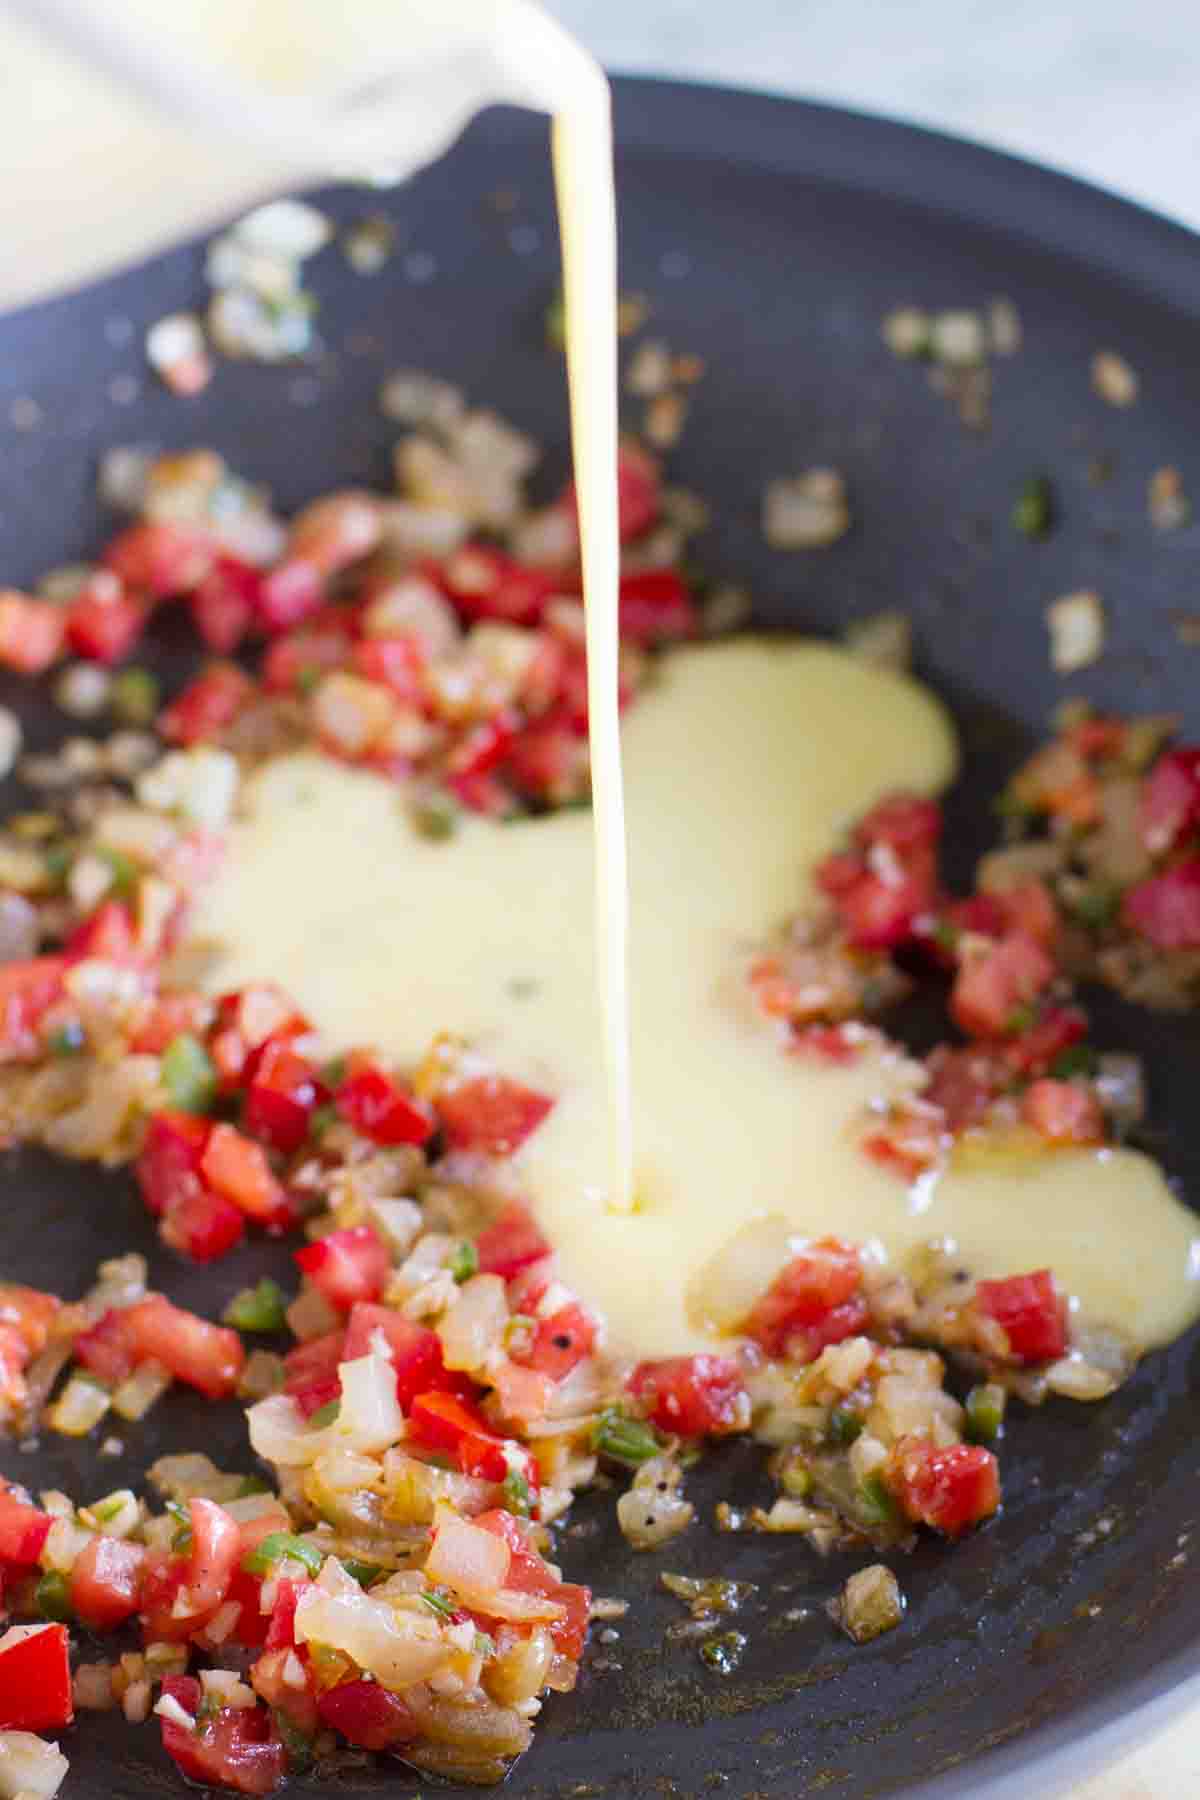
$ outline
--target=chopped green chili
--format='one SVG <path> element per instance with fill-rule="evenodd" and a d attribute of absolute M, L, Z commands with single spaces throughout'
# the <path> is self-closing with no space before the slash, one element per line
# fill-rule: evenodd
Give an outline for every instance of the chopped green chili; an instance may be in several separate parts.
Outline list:
<path fill-rule="evenodd" d="M 1040 540 L 1049 535 L 1054 523 L 1054 497 L 1051 485 L 1046 475 L 1038 475 L 1029 479 L 1023 486 L 1013 507 L 1011 516 L 1014 529 L 1031 540 Z"/>
<path fill-rule="evenodd" d="M 259 1332 L 273 1332 L 282 1329 L 285 1322 L 287 1297 L 277 1283 L 269 1277 L 263 1277 L 255 1287 L 242 1289 L 230 1302 L 223 1313 L 223 1322 L 240 1331 Z"/>
<path fill-rule="evenodd" d="M 241 1566 L 246 1573 L 266 1576 L 277 1562 L 287 1559 L 299 1561 L 314 1578 L 319 1573 L 324 1559 L 320 1551 L 291 1533 L 277 1532 L 268 1535 L 243 1558 Z"/>
<path fill-rule="evenodd" d="M 652 1427 L 643 1421 L 629 1417 L 616 1408 L 608 1408 L 599 1416 L 592 1428 L 591 1441 L 593 1452 L 634 1469 L 658 1454 L 662 1446 L 658 1435 Z"/>
<path fill-rule="evenodd" d="M 974 1386 L 968 1393 L 965 1404 L 967 1436 L 976 1443 L 990 1443 L 1000 1435 L 1004 1417 L 1007 1395 L 1003 1387 L 994 1382 Z"/>
<path fill-rule="evenodd" d="M 67 1578 L 60 1571 L 52 1570 L 43 1575 L 37 1585 L 35 1599 L 37 1610 L 41 1617 L 47 1620 L 59 1622 L 69 1622 L 72 1616 Z"/>
<path fill-rule="evenodd" d="M 510 1512 L 524 1516 L 530 1516 L 532 1511 L 532 1496 L 528 1479 L 517 1470 L 511 1470 L 502 1484 L 503 1504 Z"/>
<path fill-rule="evenodd" d="M 206 1113 L 216 1100 L 218 1086 L 217 1072 L 203 1044 L 190 1033 L 182 1033 L 171 1040 L 162 1056 L 161 1075 L 172 1105 L 176 1110 L 193 1113 Z"/>
<path fill-rule="evenodd" d="M 457 1283 L 464 1283 L 479 1271 L 479 1256 L 475 1244 L 469 1240 L 464 1240 L 454 1247 L 447 1260 L 447 1267 Z"/>

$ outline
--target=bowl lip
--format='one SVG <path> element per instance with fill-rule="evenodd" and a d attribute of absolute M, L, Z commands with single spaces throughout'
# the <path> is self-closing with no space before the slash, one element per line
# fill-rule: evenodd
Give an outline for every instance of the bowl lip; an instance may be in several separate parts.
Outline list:
<path fill-rule="evenodd" d="M 1076 262 L 1081 276 L 1135 286 L 1142 297 L 1200 320 L 1200 237 L 1185 225 L 1094 184 L 1022 157 L 921 125 L 800 98 L 706 83 L 617 74 L 613 80 L 616 150 L 713 159 L 921 207 L 953 222 Z M 962 1794 L 966 1767 L 976 1800 L 1025 1800 L 1033 1772 L 1046 1800 L 1164 1728 L 1189 1705 L 1200 1704 L 1200 1640 L 1164 1657 L 1154 1670 L 980 1753 L 978 1757 L 900 1790 L 908 1800 L 946 1800 Z"/>

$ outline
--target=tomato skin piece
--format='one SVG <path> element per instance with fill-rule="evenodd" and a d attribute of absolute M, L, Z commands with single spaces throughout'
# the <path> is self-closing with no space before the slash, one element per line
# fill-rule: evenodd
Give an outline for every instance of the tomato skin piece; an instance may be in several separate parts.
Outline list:
<path fill-rule="evenodd" d="M 1162 950 L 1192 949 L 1200 945 L 1200 857 L 1194 855 L 1160 875 L 1154 876 L 1129 889 L 1125 894 L 1122 907 L 1122 921 Z"/>
<path fill-rule="evenodd" d="M 500 1275 L 507 1283 L 534 1264 L 549 1256 L 551 1247 L 538 1226 L 531 1211 L 523 1202 L 515 1201 L 508 1204 L 491 1224 L 478 1234 L 476 1245 L 480 1272 Z M 535 1303 L 536 1296 L 526 1295 L 529 1306 Z"/>
<path fill-rule="evenodd" d="M 742 1329 L 772 1356 L 786 1354 L 792 1338 L 827 1328 L 836 1314 L 837 1336 L 823 1335 L 822 1344 L 837 1342 L 859 1330 L 866 1316 L 865 1305 L 847 1308 L 862 1283 L 862 1263 L 858 1249 L 833 1238 L 821 1239 L 792 1259 L 749 1313 Z"/>
<path fill-rule="evenodd" d="M 643 1362 L 635 1368 L 628 1384 L 630 1392 L 644 1404 L 652 1421 L 664 1431 L 688 1437 L 723 1434 L 743 1428 L 746 1415 L 744 1386 L 738 1364 L 729 1358 L 702 1353 L 694 1355 Z"/>
<path fill-rule="evenodd" d="M 433 1133 L 434 1123 L 430 1110 L 395 1079 L 374 1059 L 368 1056 L 351 1057 L 346 1077 L 336 1090 L 335 1101 L 339 1115 L 357 1131 L 380 1145 L 424 1144 Z"/>
<path fill-rule="evenodd" d="M 480 1076 L 443 1090 L 436 1100 L 436 1108 L 444 1134 L 453 1148 L 474 1149 L 500 1157 L 511 1155 L 553 1109 L 554 1100 L 516 1081 L 496 1076 Z"/>
<path fill-rule="evenodd" d="M 349 1311 L 356 1301 L 376 1301 L 381 1297 L 392 1267 L 390 1252 L 381 1238 L 369 1225 L 338 1229 L 293 1253 L 296 1263 L 329 1302 L 341 1311 Z"/>
<path fill-rule="evenodd" d="M 978 1282 L 976 1288 L 976 1304 L 980 1312 L 997 1322 L 1007 1333 L 1011 1355 L 1022 1363 L 1038 1363 L 1056 1360 L 1065 1354 L 1068 1346 L 1066 1301 L 1058 1289 L 1051 1271 L 1043 1268 L 1028 1275 Z"/>
<path fill-rule="evenodd" d="M 24 674 L 39 674 L 49 668 L 62 653 L 66 622 L 66 610 L 50 601 L 29 596 L 10 588 L 0 588 L 0 665 Z"/>
<path fill-rule="evenodd" d="M 164 1109 L 151 1117 L 144 1145 L 135 1165 L 135 1174 L 148 1210 L 156 1216 L 161 1215 L 187 1184 L 198 1177 L 201 1163 L 211 1130 L 210 1121 L 197 1115 Z"/>
<path fill-rule="evenodd" d="M 929 1440 L 909 1436 L 894 1447 L 883 1475 L 884 1482 L 907 1518 L 955 1538 L 997 1511 L 1000 1503 L 1000 1487 L 997 1461 L 991 1452 L 980 1446 L 962 1444 L 939 1449 Z"/>
<path fill-rule="evenodd" d="M 960 965 L 950 999 L 950 1011 L 957 1024 L 971 1037 L 999 1037 L 1008 1029 L 1014 1010 L 1032 1003 L 1056 974 L 1053 962 L 1038 941 L 1019 929 L 1008 934 L 986 952 Z"/>
<path fill-rule="evenodd" d="M 502 1538 L 509 1547 L 511 1559 L 505 1585 L 517 1591 L 547 1598 L 564 1607 L 566 1616 L 551 1623 L 548 1628 L 557 1650 L 575 1662 L 582 1653 L 589 1628 L 592 1594 L 588 1587 L 559 1580 L 532 1546 L 522 1522 L 505 1509 L 495 1509 L 474 1517 L 472 1523 Z"/>
<path fill-rule="evenodd" d="M 27 1059 L 38 1055 L 41 1049 L 39 1026 L 44 1016 L 62 995 L 64 978 L 69 966 L 68 959 L 59 955 L 47 955 L 0 966 L 0 1061 Z"/>
<path fill-rule="evenodd" d="M 252 1795 L 266 1796 L 279 1786 L 288 1770 L 285 1746 L 272 1733 L 271 1718 L 264 1708 L 238 1708 L 226 1707 L 191 1732 L 167 1717 L 160 1717 L 163 1747 L 186 1778 L 204 1787 L 217 1786 Z M 195 1718 L 202 1692 L 198 1680 L 187 1676 L 166 1676 L 161 1689 Z"/>
<path fill-rule="evenodd" d="M 0 1491 L 0 1564 L 8 1564 L 20 1567 L 31 1567 L 37 1564 L 52 1524 L 51 1516 L 15 1498 L 6 1487 Z"/>
<path fill-rule="evenodd" d="M 619 592 L 619 630 L 622 638 L 640 645 L 651 646 L 695 637 L 699 628 L 699 617 L 690 589 L 676 569 L 666 567 L 641 570 L 621 576 Z"/>
<path fill-rule="evenodd" d="M 158 731 L 170 742 L 186 746 L 193 746 L 217 737 L 234 719 L 256 692 L 255 683 L 237 664 L 218 662 L 210 665 L 165 708 L 158 720 Z"/>
<path fill-rule="evenodd" d="M 237 1333 L 230 1328 L 217 1326 L 173 1304 L 161 1295 L 151 1295 L 121 1313 L 137 1363 L 152 1357 L 162 1363 L 177 1378 L 214 1400 L 226 1397 L 234 1391 L 245 1361 L 245 1350 Z"/>
<path fill-rule="evenodd" d="M 284 1229 L 294 1221 L 294 1211 L 282 1186 L 273 1175 L 263 1148 L 234 1127 L 222 1122 L 213 1126 L 201 1160 L 200 1171 L 202 1177 L 216 1192 L 231 1202 L 250 1218 L 266 1226 Z"/>
<path fill-rule="evenodd" d="M 239 1244 L 245 1236 L 246 1218 L 242 1211 L 230 1201 L 193 1177 L 188 1177 L 185 1184 L 167 1203 L 160 1222 L 159 1235 L 165 1244 L 196 1262 L 205 1263 L 218 1260 Z"/>
<path fill-rule="evenodd" d="M 74 1714 L 69 1656 L 69 1635 L 64 1624 L 49 1624 L 0 1651 L 0 1729 L 13 1729 L 37 1733 L 63 1728 L 72 1722 Z"/>
<path fill-rule="evenodd" d="M 76 1559 L 69 1577 L 69 1597 L 72 1610 L 81 1623 L 96 1631 L 112 1630 L 139 1610 L 141 1574 L 146 1552 L 142 1546 L 102 1535 L 88 1543 Z"/>
<path fill-rule="evenodd" d="M 519 1359 L 523 1365 L 549 1377 L 553 1381 L 560 1381 L 591 1353 L 595 1343 L 596 1323 L 578 1302 L 570 1302 L 548 1317 L 539 1320 L 532 1345 L 527 1355 Z"/>
<path fill-rule="evenodd" d="M 462 1473 L 501 1483 L 510 1472 L 503 1439 L 493 1434 L 475 1409 L 454 1395 L 442 1391 L 417 1395 L 413 1400 L 409 1414 L 409 1432 L 414 1441 L 434 1450 L 446 1451 L 454 1455 Z"/>
<path fill-rule="evenodd" d="M 139 599 L 127 594 L 104 596 L 85 591 L 68 608 L 66 630 L 67 644 L 79 657 L 111 666 L 123 660 L 140 638 L 146 622 L 147 608 Z"/>
<path fill-rule="evenodd" d="M 242 1118 L 246 1131 L 263 1140 L 274 1150 L 287 1154 L 297 1150 L 308 1136 L 312 1113 L 321 1102 L 325 1093 L 312 1067 L 286 1040 L 269 1040 L 257 1056 L 246 1092 Z"/>
<path fill-rule="evenodd" d="M 325 1690 L 317 1699 L 317 1711 L 322 1724 L 338 1732 L 351 1744 L 374 1751 L 382 1751 L 397 1743 L 409 1742 L 419 1735 L 419 1729 L 410 1710 L 399 1695 L 391 1692 L 376 1682 L 358 1678 Z"/>

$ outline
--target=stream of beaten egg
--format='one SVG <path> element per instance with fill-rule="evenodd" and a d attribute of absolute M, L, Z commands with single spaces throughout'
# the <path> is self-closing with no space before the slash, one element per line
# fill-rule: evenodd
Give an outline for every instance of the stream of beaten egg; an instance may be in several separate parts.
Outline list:
<path fill-rule="evenodd" d="M 935 1237 L 951 1237 L 975 1274 L 999 1276 L 1050 1265 L 1090 1319 L 1116 1325 L 1142 1346 L 1168 1342 L 1200 1312 L 1193 1220 L 1148 1158 L 1128 1150 L 1051 1151 L 1010 1168 L 962 1169 L 910 1189 L 864 1156 L 854 1140 L 863 1108 L 900 1078 L 891 1059 L 872 1053 L 848 1068 L 786 1054 L 747 1004 L 745 951 L 802 903 L 811 868 L 880 794 L 900 787 L 934 793 L 953 776 L 956 746 L 944 709 L 919 685 L 811 642 L 744 640 L 674 652 L 622 724 L 628 782 L 635 1133 L 641 1205 L 632 1216 L 607 1211 L 608 1125 L 595 987 L 590 816 L 572 811 L 504 826 L 469 816 L 449 843 L 417 836 L 395 788 L 314 753 L 274 762 L 254 782 L 224 870 L 197 913 L 194 936 L 222 947 L 210 979 L 215 987 L 270 977 L 295 996 L 334 1048 L 371 1042 L 412 1065 L 440 1030 L 468 1037 L 501 1068 L 558 1095 L 555 1109 L 518 1155 L 515 1168 L 557 1250 L 564 1276 L 607 1320 L 615 1344 L 658 1356 L 706 1345 L 684 1304 L 688 1280 L 752 1218 L 779 1213 L 802 1235 L 879 1241 L 893 1257 Z"/>

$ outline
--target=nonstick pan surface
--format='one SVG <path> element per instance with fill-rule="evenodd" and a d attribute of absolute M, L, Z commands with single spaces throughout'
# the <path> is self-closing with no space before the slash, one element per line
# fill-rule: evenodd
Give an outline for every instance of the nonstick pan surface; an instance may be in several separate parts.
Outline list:
<path fill-rule="evenodd" d="M 1147 478 L 1171 463 L 1200 491 L 1200 245 L 1184 230 L 1060 176 L 929 133 L 826 109 L 710 89 L 622 80 L 616 93 L 624 289 L 649 296 L 655 333 L 708 362 L 672 472 L 714 505 L 701 556 L 709 572 L 749 583 L 761 623 L 837 634 L 850 619 L 897 606 L 913 617 L 920 671 L 955 709 L 965 752 L 947 826 L 959 876 L 992 833 L 991 796 L 1067 691 L 1122 711 L 1174 711 L 1200 731 L 1199 652 L 1180 643 L 1178 619 L 1200 612 L 1199 526 L 1158 534 L 1146 517 Z M 1014 1421 L 1003 1449 L 1005 1513 L 953 1551 L 926 1542 L 900 1571 L 910 1606 L 902 1629 L 860 1650 L 837 1635 L 823 1609 L 854 1559 L 821 1560 L 791 1540 L 716 1535 L 714 1500 L 762 1497 L 761 1456 L 742 1445 L 717 1454 L 691 1486 L 702 1520 L 663 1557 L 631 1557 L 611 1526 L 611 1500 L 583 1501 L 560 1543 L 568 1574 L 633 1602 L 616 1642 L 594 1642 L 577 1693 L 553 1700 L 506 1792 L 526 1800 L 985 1794 L 996 1777 L 1048 1792 L 1045 1757 L 1200 1668 L 1200 1592 L 1194 1575 L 1200 1458 L 1194 1432 L 1200 1338 L 1193 1332 L 1097 1408 L 1054 1406 Z M 558 277 L 545 130 L 528 116 L 496 112 L 479 121 L 446 161 L 383 200 L 342 189 L 321 200 L 343 222 L 383 208 L 396 218 L 401 244 L 383 274 L 361 278 L 331 249 L 311 269 L 325 351 L 306 366 L 268 369 L 225 364 L 198 400 L 169 397 L 142 367 L 140 335 L 154 318 L 202 300 L 202 246 L 194 243 L 96 286 L 0 319 L 0 575 L 14 585 L 93 550 L 113 525 L 93 498 L 97 456 L 112 443 L 212 444 L 289 508 L 336 484 L 387 480 L 391 428 L 375 406 L 380 376 L 399 365 L 442 372 L 549 444 L 549 480 L 562 478 L 566 426 L 561 363 L 545 349 L 542 318 Z M 0 1161 L 9 1231 L 4 1276 L 78 1293 L 103 1255 L 136 1246 L 172 1298 L 210 1312 L 283 1254 L 259 1243 L 204 1272 L 181 1264 L 157 1242 L 130 1178 L 16 1152 Z M 1021 354 L 996 363 L 990 432 L 967 432 L 920 366 L 895 361 L 880 341 L 880 319 L 897 303 L 978 307 L 1000 294 L 1016 303 L 1025 329 Z M 172 1396 L 127 1438 L 124 1458 L 102 1462 L 91 1444 L 49 1437 L 31 1454 L 0 1445 L 0 1471 L 90 1497 L 131 1481 L 163 1450 L 201 1447 L 229 1466 L 249 1466 L 238 1414 Z M 1097 1037 L 1148 1059 L 1152 1147 L 1192 1201 L 1200 1203 L 1200 1035 L 1194 1018 L 1153 1016 L 1098 997 Z M 92 1716 L 67 1734 L 72 1800 L 180 1792 L 153 1728 Z M 761 541 L 760 495 L 770 477 L 825 463 L 841 469 L 852 491 L 854 531 L 830 551 L 778 555 Z M 682 1610 L 656 1587 L 661 1565 L 754 1581 L 742 1667 L 723 1678 L 665 1632 Z M 1110 637 L 1100 664 L 1068 685 L 1050 671 L 1043 608 L 1079 587 L 1103 595 Z M 1008 521 L 1017 492 L 1041 471 L 1055 482 L 1060 520 L 1049 541 L 1030 544 Z M 1116 413 L 1090 391 L 1089 360 L 1098 348 L 1119 350 L 1141 376 L 1138 406 Z M 0 697 L 21 711 L 32 745 L 53 742 L 64 722 L 35 690 L 9 682 Z M 431 1784 L 395 1766 L 338 1780 L 338 1795 L 430 1792 Z M 196 654 L 167 632 L 153 652 L 174 679 Z"/>

